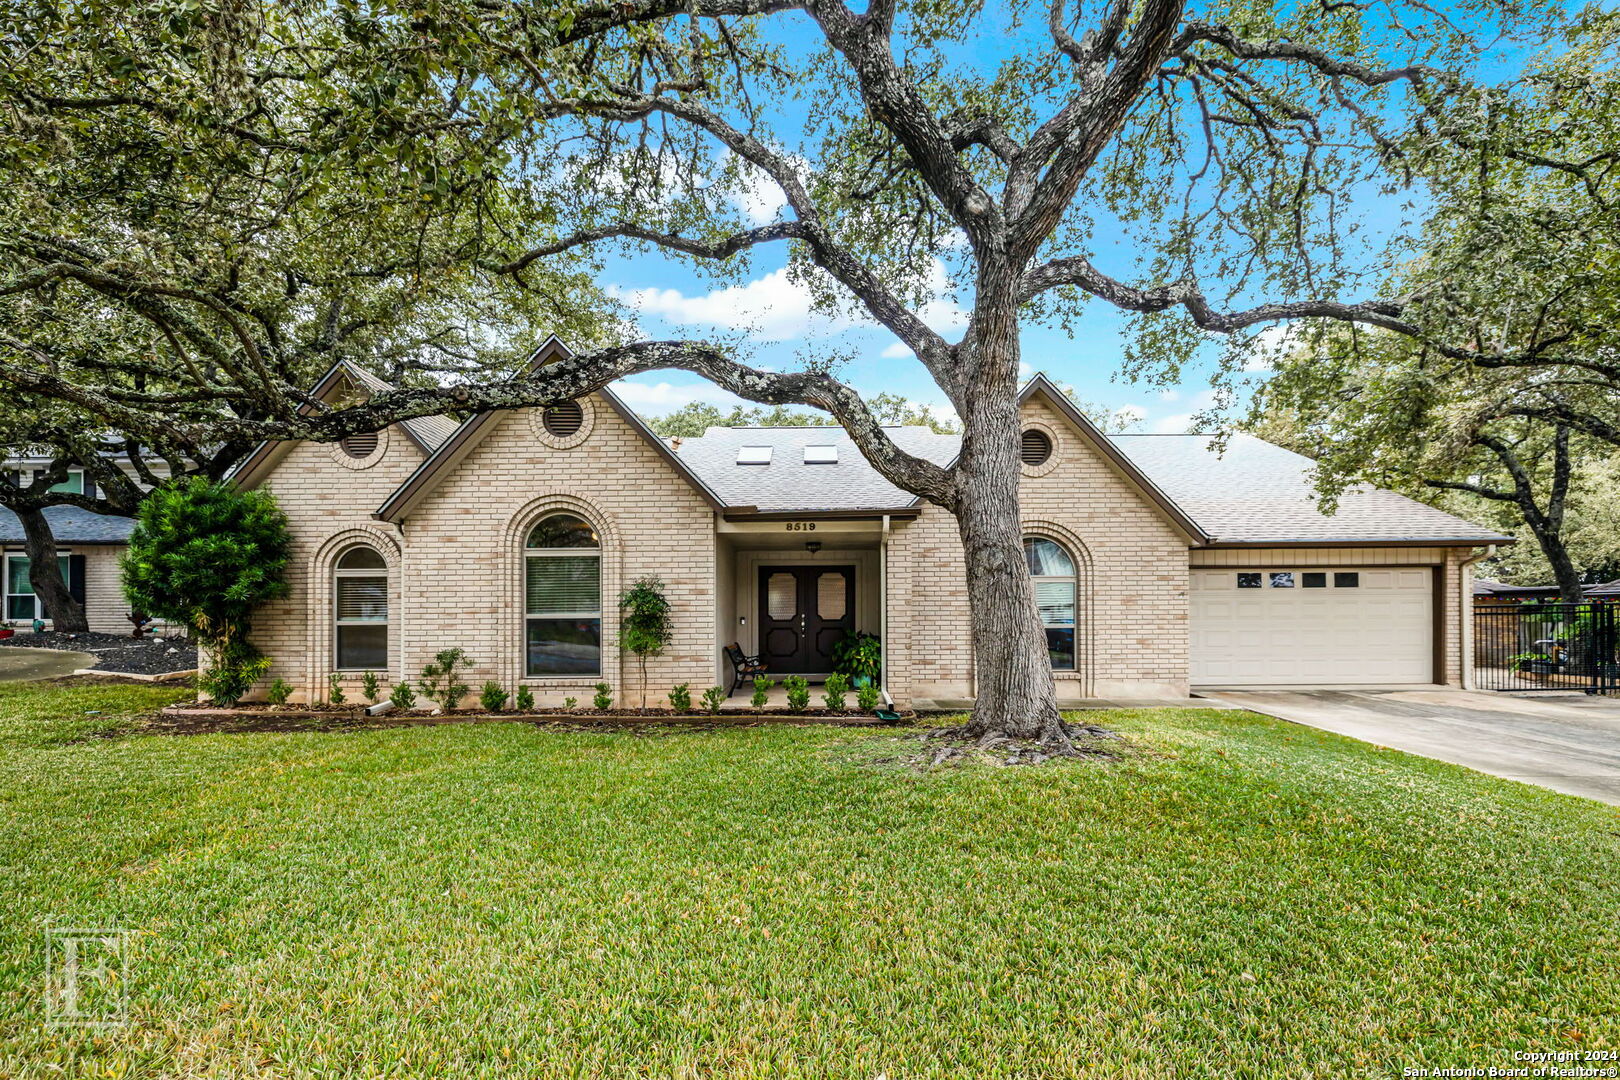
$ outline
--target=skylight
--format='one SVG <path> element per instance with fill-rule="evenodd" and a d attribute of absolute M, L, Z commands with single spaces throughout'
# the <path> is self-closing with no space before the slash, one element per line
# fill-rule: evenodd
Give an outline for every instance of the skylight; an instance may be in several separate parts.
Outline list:
<path fill-rule="evenodd" d="M 838 459 L 838 451 L 836 445 L 805 445 L 804 450 L 804 464 L 836 464 Z"/>
<path fill-rule="evenodd" d="M 772 457 L 772 446 L 739 446 L 737 457 L 737 465 L 769 465 Z"/>

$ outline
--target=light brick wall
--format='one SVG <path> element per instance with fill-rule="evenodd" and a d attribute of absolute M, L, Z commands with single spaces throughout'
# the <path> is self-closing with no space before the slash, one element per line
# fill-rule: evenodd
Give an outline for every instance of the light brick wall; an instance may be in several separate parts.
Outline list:
<path fill-rule="evenodd" d="M 119 635 L 129 633 L 131 625 L 125 617 L 128 607 L 122 595 L 120 561 L 127 548 L 121 544 L 111 545 L 64 545 L 57 547 L 60 556 L 79 555 L 84 557 L 84 590 L 87 624 L 91 632 Z M 4 555 L 24 555 L 24 550 L 20 544 L 4 549 Z M 19 624 L 14 628 L 20 633 L 32 632 L 29 624 Z"/>
<path fill-rule="evenodd" d="M 1183 536 L 1049 405 L 1036 397 L 1024 405 L 1025 422 L 1038 423 L 1054 441 L 1053 457 L 1048 468 L 1027 471 L 1019 489 L 1024 530 L 1059 541 L 1075 558 L 1079 577 L 1076 672 L 1058 672 L 1060 698 L 1185 696 L 1188 676 L 1188 548 Z M 963 553 L 954 517 L 930 504 L 916 521 L 896 525 L 889 553 L 889 690 L 898 700 L 972 697 L 973 679 Z"/>

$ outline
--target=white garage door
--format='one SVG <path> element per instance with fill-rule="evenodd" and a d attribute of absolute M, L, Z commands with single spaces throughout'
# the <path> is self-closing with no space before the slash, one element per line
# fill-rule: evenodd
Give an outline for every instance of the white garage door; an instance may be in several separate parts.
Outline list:
<path fill-rule="evenodd" d="M 1191 571 L 1191 682 L 1196 685 L 1253 685 L 1430 683 L 1433 675 L 1433 573 L 1428 567 L 1280 569 L 1260 571 L 1197 569 Z"/>

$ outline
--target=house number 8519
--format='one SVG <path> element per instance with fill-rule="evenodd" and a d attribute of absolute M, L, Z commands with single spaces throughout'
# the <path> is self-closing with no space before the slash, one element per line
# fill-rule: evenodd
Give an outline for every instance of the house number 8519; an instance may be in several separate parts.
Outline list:
<path fill-rule="evenodd" d="M 785 523 L 786 531 L 815 531 L 816 527 L 816 522 L 812 521 L 789 521 Z"/>

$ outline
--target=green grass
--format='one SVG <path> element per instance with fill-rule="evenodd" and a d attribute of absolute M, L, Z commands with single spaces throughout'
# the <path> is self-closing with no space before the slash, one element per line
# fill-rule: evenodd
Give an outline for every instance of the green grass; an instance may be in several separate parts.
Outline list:
<path fill-rule="evenodd" d="M 789 727 L 667 734 L 550 732 L 520 725 L 448 726 L 350 732 L 81 739 L 176 695 L 176 690 L 0 688 L 0 1076 L 876 1077 L 1399 1076 L 1403 1066 L 1511 1066 L 1511 1051 L 1620 1048 L 1620 811 L 1246 714 L 1185 710 L 1110 712 L 1105 719 L 1154 753 L 1124 764 L 948 768 L 923 775 L 861 763 L 893 752 L 893 734 Z M 132 1027 L 100 1036 L 47 1032 L 42 1025 L 43 929 L 50 920 L 131 927 Z"/>

